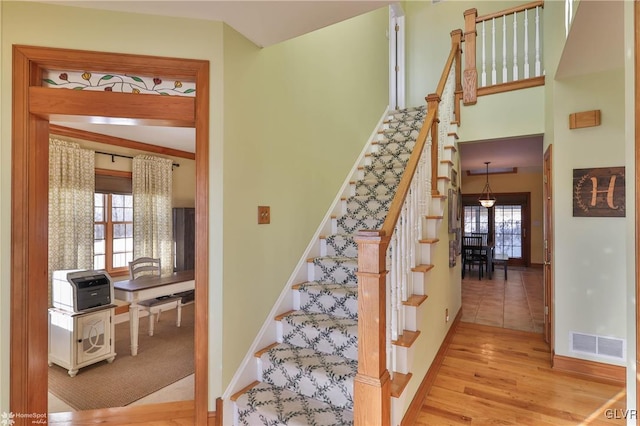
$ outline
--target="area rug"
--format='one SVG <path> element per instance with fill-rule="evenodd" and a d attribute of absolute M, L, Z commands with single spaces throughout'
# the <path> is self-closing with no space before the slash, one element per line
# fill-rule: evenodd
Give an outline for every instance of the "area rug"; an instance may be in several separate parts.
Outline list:
<path fill-rule="evenodd" d="M 67 370 L 54 364 L 49 369 L 49 391 L 75 409 L 82 410 L 125 406 L 135 401 L 194 373 L 194 304 L 183 306 L 181 328 L 175 325 L 176 310 L 167 311 L 161 315 L 161 320 L 156 324 L 153 337 L 148 336 L 148 318 L 141 319 L 140 323 L 138 356 L 132 357 L 130 353 L 130 341 L 129 322 L 115 325 L 115 343 L 116 357 L 112 364 L 103 361 L 80 369 L 77 375 L 73 378 L 69 376 Z"/>

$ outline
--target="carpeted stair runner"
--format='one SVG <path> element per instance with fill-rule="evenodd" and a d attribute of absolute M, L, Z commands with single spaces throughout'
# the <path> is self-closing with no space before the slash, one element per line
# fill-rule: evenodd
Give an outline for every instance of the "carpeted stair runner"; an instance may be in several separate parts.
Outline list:
<path fill-rule="evenodd" d="M 361 178 L 352 184 L 352 195 L 343 202 L 343 214 L 332 220 L 332 233 L 322 241 L 322 256 L 310 260 L 308 282 L 294 286 L 298 294 L 299 310 L 279 316 L 281 335 L 280 343 L 260 352 L 258 364 L 261 382 L 236 398 L 236 423 L 243 425 L 319 425 L 353 425 L 353 383 L 357 370 L 358 347 L 357 326 L 357 247 L 353 235 L 363 229 L 379 229 L 382 225 L 426 114 L 426 108 L 420 107 L 391 112 L 378 141 L 373 143 L 372 152 L 359 172 Z"/>

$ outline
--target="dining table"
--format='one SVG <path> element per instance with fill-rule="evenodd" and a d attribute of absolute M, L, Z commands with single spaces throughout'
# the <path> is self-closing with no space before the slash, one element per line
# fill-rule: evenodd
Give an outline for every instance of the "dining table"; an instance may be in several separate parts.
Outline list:
<path fill-rule="evenodd" d="M 195 277 L 194 270 L 186 270 L 172 273 L 171 275 L 159 276 L 155 276 L 147 275 L 133 279 L 118 281 L 114 282 L 114 297 L 119 300 L 129 302 L 130 341 L 131 339 L 131 355 L 136 356 L 138 351 L 139 309 L 138 302 L 142 301 L 174 294 L 195 289 Z"/>

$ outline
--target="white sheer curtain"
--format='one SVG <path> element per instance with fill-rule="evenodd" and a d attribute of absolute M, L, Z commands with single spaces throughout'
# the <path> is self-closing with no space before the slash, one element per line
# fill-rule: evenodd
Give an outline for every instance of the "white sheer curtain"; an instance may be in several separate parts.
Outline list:
<path fill-rule="evenodd" d="M 172 160 L 146 155 L 139 155 L 134 158 L 132 176 L 134 211 L 134 258 L 143 257 L 161 258 L 162 275 L 171 274 L 173 270 L 172 237 Z"/>
<path fill-rule="evenodd" d="M 93 269 L 94 219 L 93 203 L 94 199 L 95 173 L 95 156 L 94 151 L 80 148 L 79 144 L 71 142 L 50 138 L 49 145 L 49 212 L 48 235 L 48 260 L 49 282 L 51 282 L 52 271 L 71 269 Z M 51 302 L 51 286 L 49 286 L 49 299 Z"/>

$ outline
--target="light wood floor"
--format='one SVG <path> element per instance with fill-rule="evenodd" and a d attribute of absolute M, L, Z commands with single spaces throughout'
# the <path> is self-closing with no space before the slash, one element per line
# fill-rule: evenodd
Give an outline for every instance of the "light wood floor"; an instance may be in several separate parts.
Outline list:
<path fill-rule="evenodd" d="M 549 349 L 541 334 L 543 318 L 542 273 L 540 269 L 521 268 L 510 270 L 506 282 L 502 271 L 498 271 L 492 280 L 478 280 L 475 274 L 467 275 L 462 284 L 462 316 L 432 387 L 423 404 L 416 425 L 453 425 L 468 424 L 491 425 L 548 425 L 625 424 L 623 417 L 626 404 L 625 388 L 618 384 L 602 383 L 551 369 Z"/>
<path fill-rule="evenodd" d="M 524 328 L 529 324 L 525 317 L 529 316 L 533 328 L 540 320 L 538 308 L 531 308 L 536 286 L 535 271 L 521 270 L 519 279 L 517 271 L 509 269 L 509 280 L 505 283 L 500 271 L 494 278 L 493 284 L 486 280 L 480 281 L 484 288 L 482 292 L 472 278 L 463 282 L 463 317 L 466 322 L 459 323 L 431 389 L 422 406 L 416 425 L 455 425 L 466 424 L 489 425 L 595 425 L 625 424 L 623 417 L 626 397 L 623 385 L 601 383 L 550 369 L 549 350 L 540 333 L 502 328 L 507 327 Z M 49 424 L 58 426 L 83 424 L 178 426 L 193 425 L 193 419 L 189 414 L 194 402 L 179 403 L 133 407 L 124 415 L 118 409 L 52 414 L 49 418 Z M 527 315 L 523 305 L 511 312 L 510 303 L 520 304 L 525 298 L 529 307 Z M 485 309 L 491 299 L 495 310 Z M 482 324 L 493 320 L 494 327 Z M 486 289 L 494 289 L 493 295 Z M 473 293 L 480 296 L 474 299 Z"/>

